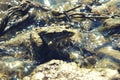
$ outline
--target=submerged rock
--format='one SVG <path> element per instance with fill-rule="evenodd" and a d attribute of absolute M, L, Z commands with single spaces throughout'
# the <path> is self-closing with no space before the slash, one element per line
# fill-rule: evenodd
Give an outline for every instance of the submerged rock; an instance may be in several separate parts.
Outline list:
<path fill-rule="evenodd" d="M 118 13 L 119 15 L 119 0 L 99 0 L 100 5 L 97 5 L 97 1 L 91 0 L 73 0 L 69 4 L 69 1 L 64 4 L 66 5 L 60 6 L 62 10 L 60 11 L 65 11 L 62 9 L 68 10 L 73 8 L 78 5 L 77 2 L 84 3 L 80 8 L 84 8 L 82 9 L 76 9 L 75 12 L 90 12 L 90 14 L 83 15 L 84 17 L 88 17 L 88 19 L 81 19 L 83 20 L 77 18 L 68 23 L 64 22 L 59 23 L 59 16 L 54 18 L 58 18 L 58 23 L 54 23 L 50 22 L 50 26 L 48 22 L 44 27 L 40 27 L 41 25 L 43 26 L 41 22 L 41 18 L 46 20 L 47 18 L 46 16 L 50 16 L 51 19 L 51 14 L 44 13 L 44 9 L 41 11 L 36 9 L 36 10 L 29 8 L 29 11 L 32 16 L 32 17 L 36 15 L 35 20 L 38 19 L 35 23 L 37 27 L 33 24 L 29 26 L 25 25 L 26 26 L 22 26 L 18 25 L 8 30 L 4 35 L 0 37 L 0 79 L 12 79 L 23 78 L 23 80 L 48 79 L 52 80 L 69 79 L 73 79 L 80 80 L 78 79 L 87 80 L 94 80 L 98 79 L 103 80 L 110 80 L 119 79 L 120 59 L 120 41 L 119 37 L 120 37 L 119 33 L 120 33 L 119 29 L 120 21 Z M 106 20 L 99 19 L 95 18 L 94 20 L 94 17 L 99 17 L 103 16 L 104 19 L 104 15 L 109 15 Z M 7 5 L 6 7 L 0 7 L 1 10 L 8 10 L 6 9 L 10 7 L 6 4 L 3 6 Z M 14 22 L 13 20 L 17 20 L 19 21 L 16 16 L 10 19 Z M 5 27 L 9 27 L 9 26 L 10 21 Z M 37 68 L 31 73 L 31 72 L 35 67 Z M 24 30 L 20 31 L 19 31 L 18 26 L 19 28 Z M 12 3 L 13 0 L 9 1 L 8 2 Z M 29 4 L 31 2 L 27 1 L 25 1 Z M 91 12 L 96 13 L 92 15 Z M 24 25 L 24 20 L 22 21 L 23 25 Z M 52 60 L 54 59 L 61 59 L 59 60 Z M 37 64 L 40 65 L 36 67 L 36 63 Z M 45 6 L 42 7 L 46 10 Z M 68 15 L 66 14 L 65 16 L 69 16 L 69 13 Z M 32 23 L 33 21 L 33 17 L 31 21 Z M 76 22 L 80 22 L 82 24 L 80 24 Z M 22 27 L 28 27 L 27 29 Z M 34 5 L 35 3 L 38 8 L 38 6 L 35 2 Z M 75 3 L 72 5 L 71 3 Z M 24 7 L 24 5 L 21 6 Z M 56 14 L 59 15 L 61 14 Z M 18 17 L 20 16 L 19 14 Z M 75 16 L 78 17 L 80 16 Z M 20 19 L 21 21 L 21 16 Z M 29 21 L 29 16 L 28 19 Z M 102 25 L 103 27 L 100 26 Z"/>
<path fill-rule="evenodd" d="M 0 74 L 7 75 L 5 76 L 0 76 L 0 79 L 5 78 L 10 80 L 10 79 L 15 77 L 16 75 L 16 78 L 20 78 L 24 77 L 24 76 L 29 74 L 35 66 L 32 64 L 35 63 L 29 60 L 23 60 L 8 56 L 5 57 L 2 57 L 0 61 Z"/>
<path fill-rule="evenodd" d="M 46 28 L 48 29 L 38 33 L 40 37 L 40 40 L 39 37 L 37 41 L 41 41 L 42 39 L 42 45 L 38 45 L 40 44 L 33 39 L 31 39 L 31 43 L 33 44 L 32 47 L 35 54 L 34 53 L 34 57 L 41 61 L 42 62 L 41 60 L 43 60 L 44 63 L 44 60 L 55 59 L 59 59 L 71 61 L 75 61 L 81 65 L 87 64 L 87 62 L 84 62 L 88 60 L 87 58 L 85 61 L 85 57 L 86 58 L 93 55 L 92 53 L 82 46 L 82 33 L 75 29 L 67 29 L 63 26 L 64 27 L 55 26 L 57 27 L 53 26 L 55 27 L 50 26 L 52 27 Z M 94 65 L 96 59 L 92 59 L 94 60 L 93 63 Z M 33 38 L 33 36 L 30 37 Z"/>
<path fill-rule="evenodd" d="M 106 14 L 107 15 L 108 14 L 112 16 L 112 14 L 115 15 L 113 14 L 117 15 L 115 14 L 119 15 L 120 14 L 119 7 L 120 9 L 119 4 L 120 0 L 109 0 L 107 3 L 99 5 L 100 6 L 94 6 L 96 7 L 93 6 L 92 12 L 99 14 L 97 13 L 101 14 L 99 15 L 104 14 L 105 15 Z"/>
<path fill-rule="evenodd" d="M 93 69 L 79 68 L 76 63 L 72 62 L 73 63 L 68 63 L 61 60 L 52 60 L 50 61 L 45 64 L 44 64 L 37 66 L 31 74 L 23 78 L 23 80 L 27 80 L 25 79 L 28 78 L 31 80 L 36 80 L 35 78 L 33 79 L 33 76 L 34 78 L 37 73 L 38 74 L 42 75 L 42 79 L 58 80 L 65 79 L 65 80 L 67 79 L 74 80 L 72 79 L 79 80 L 97 80 L 95 79 L 100 80 L 110 80 L 114 78 L 119 78 L 117 77 L 119 74 L 117 71 L 117 70 L 108 69 L 104 68 L 100 68 L 96 69 L 96 68 Z M 37 79 L 41 79 L 41 76 L 37 77 L 39 76 L 36 76 Z M 115 76 L 116 74 L 117 76 Z"/>
<path fill-rule="evenodd" d="M 114 49 L 111 51 L 107 48 L 105 47 L 109 46 L 113 46 L 109 43 L 111 42 L 103 36 L 103 35 L 96 31 L 83 33 L 76 29 L 67 28 L 66 26 L 49 26 L 51 27 L 35 28 L 28 32 L 24 32 L 17 35 L 16 37 L 9 40 L 1 44 L 3 48 L 0 50 L 10 54 L 7 54 L 5 55 L 10 55 L 17 58 L 25 59 L 29 59 L 38 61 L 39 63 L 43 63 L 52 59 L 60 59 L 68 61 L 74 61 L 80 65 L 80 67 L 93 67 L 98 64 L 95 63 L 98 62 L 103 59 L 104 55 L 108 55 L 113 57 L 119 61 L 119 53 L 119 51 Z M 23 54 L 20 54 L 13 52 L 15 49 L 15 51 L 17 50 L 21 52 Z M 118 52 L 118 53 L 115 53 L 118 57 L 115 57 L 115 54 L 110 52 L 115 51 Z M 113 60 L 113 63 L 119 63 Z M 100 62 L 101 66 L 103 63 L 104 62 Z M 11 48 L 13 51 L 11 51 L 9 47 L 11 47 Z M 105 54 L 101 56 L 104 52 Z M 9 53 L 13 53 L 11 54 Z M 23 48 L 20 48 L 21 47 Z"/>
<path fill-rule="evenodd" d="M 115 69 L 119 69 L 120 63 L 119 65 L 119 61 L 117 62 L 118 61 L 113 58 L 109 56 L 104 56 L 103 58 L 96 63 L 95 68 L 108 68 Z"/>
<path fill-rule="evenodd" d="M 98 50 L 98 54 L 102 53 L 103 54 L 110 56 L 117 60 L 120 60 L 120 53 L 119 55 L 120 51 L 118 50 L 113 49 L 111 46 L 107 46 L 105 47 L 104 47 Z"/>
<path fill-rule="evenodd" d="M 97 30 L 102 33 L 105 37 L 108 37 L 115 34 L 120 34 L 120 30 L 119 32 L 120 26 L 119 28 L 120 22 L 120 18 L 115 18 L 113 19 L 106 19 L 102 27 L 98 27 L 98 29 Z"/>

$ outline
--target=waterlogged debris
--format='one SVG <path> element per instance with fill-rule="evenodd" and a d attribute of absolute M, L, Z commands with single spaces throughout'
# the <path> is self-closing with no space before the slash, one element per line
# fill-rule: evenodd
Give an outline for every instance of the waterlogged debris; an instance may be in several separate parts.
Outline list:
<path fill-rule="evenodd" d="M 30 25 L 35 24 L 35 25 L 40 27 L 41 26 L 51 25 L 52 23 L 55 24 L 62 24 L 63 21 L 65 23 L 64 24 L 68 24 L 72 22 L 75 23 L 75 22 L 79 23 L 81 20 L 82 17 L 82 20 L 88 19 L 91 20 L 104 19 L 112 18 L 112 17 L 117 15 L 115 14 L 110 13 L 109 15 L 105 14 L 107 15 L 101 14 L 101 15 L 94 13 L 94 10 L 93 13 L 91 13 L 92 9 L 90 6 L 90 3 L 89 5 L 87 4 L 83 5 L 79 4 L 80 5 L 74 6 L 80 1 L 74 1 L 74 0 L 72 1 L 76 4 L 72 4 L 72 2 L 70 1 L 67 2 L 62 6 L 60 8 L 58 7 L 59 10 L 54 9 L 56 8 L 51 9 L 51 8 L 39 3 L 34 2 L 25 0 L 26 1 L 22 1 L 18 6 L 13 7 L 6 11 L 6 16 L 2 19 L 0 27 L 1 36 L 5 34 L 7 32 L 13 30 L 18 31 L 25 28 L 26 27 Z M 84 8 L 83 11 L 81 11 L 83 6 L 85 6 L 85 10 Z M 24 10 L 23 8 L 24 6 L 22 5 L 26 5 L 25 8 Z M 61 9 L 62 7 L 62 11 Z M 72 5 L 69 5 L 70 4 Z M 22 23 L 24 24 L 21 24 Z"/>

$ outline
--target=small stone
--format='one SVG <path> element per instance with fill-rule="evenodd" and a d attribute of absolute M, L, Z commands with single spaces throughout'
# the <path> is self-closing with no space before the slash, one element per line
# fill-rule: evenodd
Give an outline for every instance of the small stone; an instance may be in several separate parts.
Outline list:
<path fill-rule="evenodd" d="M 24 80 L 30 80 L 30 77 L 27 76 L 22 79 Z"/>
<path fill-rule="evenodd" d="M 34 74 L 31 79 L 32 80 L 42 80 L 45 76 L 43 73 L 39 72 L 35 74 Z"/>

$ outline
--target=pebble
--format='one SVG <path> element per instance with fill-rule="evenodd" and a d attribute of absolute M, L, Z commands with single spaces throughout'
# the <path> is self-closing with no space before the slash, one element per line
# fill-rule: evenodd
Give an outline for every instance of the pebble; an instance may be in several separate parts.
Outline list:
<path fill-rule="evenodd" d="M 39 72 L 35 74 L 34 74 L 31 79 L 32 80 L 43 80 L 43 79 L 45 76 L 43 73 Z"/>
<path fill-rule="evenodd" d="M 24 80 L 30 80 L 30 77 L 27 76 L 22 79 Z"/>

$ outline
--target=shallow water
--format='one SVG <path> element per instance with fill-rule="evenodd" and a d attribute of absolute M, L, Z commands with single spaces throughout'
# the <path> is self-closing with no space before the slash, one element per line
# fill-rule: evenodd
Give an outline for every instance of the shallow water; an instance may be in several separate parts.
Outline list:
<path fill-rule="evenodd" d="M 113 69 L 119 68 L 118 66 L 120 65 L 119 63 L 120 61 L 119 56 L 120 50 L 120 42 L 119 27 L 111 28 L 111 27 L 106 30 L 106 28 L 104 31 L 104 27 L 109 26 L 109 22 L 104 23 L 104 20 L 100 19 L 81 19 L 79 22 L 79 19 L 75 19 L 75 21 L 71 22 L 63 22 L 62 25 L 67 26 L 75 33 L 74 37 L 72 38 L 73 35 L 68 34 L 64 31 L 60 32 L 54 32 L 57 31 L 62 30 L 62 28 L 57 28 L 53 26 L 57 26 L 62 27 L 61 24 L 57 23 L 53 23 L 52 25 L 43 26 L 45 28 L 40 28 L 41 23 L 39 21 L 41 20 L 37 20 L 32 24 L 25 27 L 27 28 L 22 28 L 20 31 L 14 30 L 15 28 L 9 30 L 9 26 L 10 28 L 15 22 L 13 21 L 18 19 L 19 18 L 15 17 L 8 23 L 8 31 L 5 35 L 0 37 L 0 66 L 0 73 L 2 73 L 9 76 L 9 78 L 17 79 L 18 77 L 21 78 L 31 73 L 32 71 L 37 65 L 49 60 L 48 58 L 54 57 L 59 58 L 54 54 L 61 55 L 60 53 L 63 53 L 62 58 L 63 56 L 62 60 L 65 56 L 66 59 L 66 54 L 71 54 L 70 57 L 74 62 L 74 60 L 78 63 L 82 63 L 86 64 L 89 63 L 93 66 L 97 67 L 101 67 L 101 64 L 105 66 L 103 67 L 111 68 L 112 63 L 111 65 L 106 66 L 103 64 L 108 64 L 103 60 L 108 60 L 108 63 L 113 61 Z M 30 0 L 32 1 L 36 1 L 46 5 L 51 8 L 54 9 L 59 6 L 62 7 L 60 11 L 68 10 L 76 5 L 63 8 L 64 3 L 67 2 L 69 3 L 68 0 Z M 6 2 L 10 2 L 13 6 L 18 5 L 19 2 L 14 0 L 2 0 L 1 2 L 5 1 Z M 6 4 L 0 6 L 1 11 L 0 15 L 4 15 L 5 11 L 10 8 L 9 7 L 5 8 L 1 8 L 5 6 Z M 81 12 L 79 11 L 85 12 L 89 12 L 89 10 L 84 6 L 83 5 L 82 10 L 76 10 L 74 11 Z M 109 2 L 109 0 L 98 0 L 100 4 L 105 4 Z M 36 30 L 41 30 L 42 33 L 38 34 L 40 33 Z M 101 6 L 96 3 L 97 4 L 92 6 Z M 119 3 L 117 3 L 117 6 L 119 10 Z M 116 22 L 115 24 L 119 25 L 119 19 L 117 24 Z M 77 0 L 71 0 L 76 2 Z M 53 27 L 53 29 L 48 27 L 52 27 L 51 26 Z M 117 19 L 113 19 L 113 21 L 115 20 Z M 53 37 L 49 37 L 49 35 L 51 36 Z M 6 70 L 8 67 L 8 71 Z M 32 37 L 30 36 L 35 35 Z M 80 0 L 77 1 L 81 1 L 82 0 Z M 56 52 L 61 52 L 59 53 L 58 53 Z M 49 54 L 53 53 L 52 54 L 52 55 Z M 66 61 L 71 61 L 69 60 L 68 60 Z M 100 28 L 103 27 L 102 29 Z M 45 43 L 44 45 L 42 44 Z M 116 66 L 117 63 L 117 68 Z"/>

